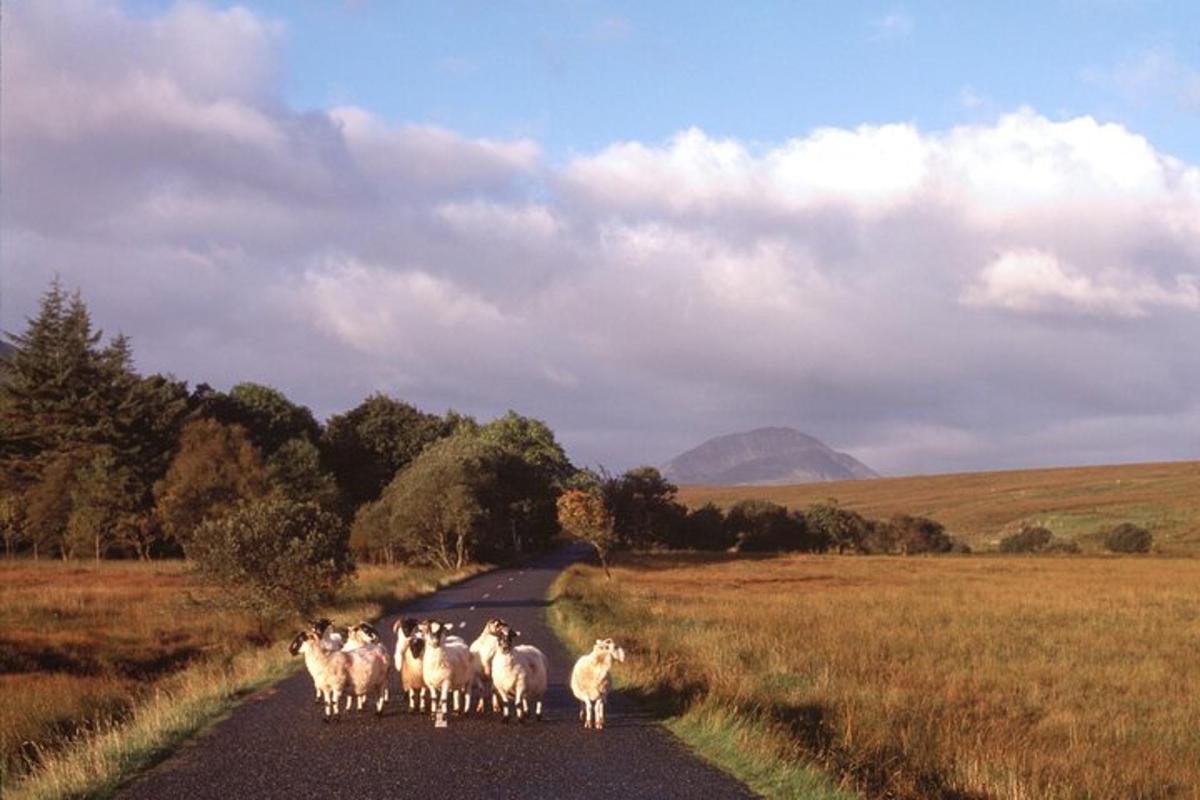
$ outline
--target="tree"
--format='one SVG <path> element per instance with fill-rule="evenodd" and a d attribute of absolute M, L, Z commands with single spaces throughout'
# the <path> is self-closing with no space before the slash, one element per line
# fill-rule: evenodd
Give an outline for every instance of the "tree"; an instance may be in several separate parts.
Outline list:
<path fill-rule="evenodd" d="M 181 433 L 179 449 L 165 476 L 154 489 L 157 500 L 156 512 L 167 534 L 186 550 L 192 533 L 203 522 L 217 518 L 231 510 L 243 500 L 261 498 L 269 491 L 268 476 L 257 451 L 240 427 L 226 425 L 211 419 L 199 419 L 188 423 Z"/>
<path fill-rule="evenodd" d="M 609 478 L 604 483 L 604 498 L 613 522 L 619 545 L 632 548 L 641 548 L 669 541 L 672 529 L 685 514 L 685 509 L 674 500 L 678 488 L 663 477 L 655 467 L 643 466 L 631 469 L 618 478 Z"/>
<path fill-rule="evenodd" d="M 241 426 L 264 458 L 269 459 L 288 442 L 298 439 L 314 444 L 320 440 L 321 429 L 310 410 L 289 400 L 282 392 L 270 386 L 244 381 L 234 386 L 227 395 L 209 390 L 202 394 L 200 413 L 226 424 Z"/>
<path fill-rule="evenodd" d="M 552 430 L 543 421 L 530 417 L 525 417 L 510 409 L 505 415 L 481 427 L 478 434 L 483 440 L 497 445 L 520 456 L 528 464 L 541 471 L 559 487 L 574 474 L 575 469 L 556 439 Z"/>
<path fill-rule="evenodd" d="M 1118 553 L 1146 553 L 1150 551 L 1153 543 L 1153 535 L 1146 529 L 1131 523 L 1123 523 L 1114 527 L 1105 535 L 1104 542 L 1105 548 L 1111 552 Z"/>
<path fill-rule="evenodd" d="M 338 489 L 333 477 L 321 468 L 319 450 L 310 440 L 302 438 L 293 438 L 282 444 L 266 462 L 271 483 L 285 496 L 296 501 L 312 501 L 327 509 L 334 509 L 338 499 Z"/>
<path fill-rule="evenodd" d="M 381 394 L 376 394 L 369 397 L 352 410 L 330 418 L 321 440 L 323 464 L 333 475 L 347 505 L 347 516 L 362 503 L 377 499 L 398 472 L 412 462 L 427 446 L 460 428 L 469 428 L 467 420 L 455 414 L 445 419 L 422 412 L 410 405 Z"/>
<path fill-rule="evenodd" d="M 419 561 L 434 564 L 447 569 L 459 569 L 474 559 L 477 545 L 489 520 L 489 509 L 485 498 L 495 478 L 489 456 L 493 451 L 481 442 L 470 437 L 455 437 L 429 449 L 398 475 L 385 493 L 390 508 L 389 525 L 400 546 Z"/>
<path fill-rule="evenodd" d="M 127 386 L 123 379 L 131 374 L 129 345 L 125 337 L 117 337 L 106 349 L 98 346 L 103 332 L 92 329 L 90 314 L 78 292 L 68 295 L 56 278 L 42 298 L 38 315 L 30 320 L 24 333 L 9 336 L 13 349 L 0 365 L 0 430 L 0 471 L 9 487 L 23 490 L 38 482 L 50 464 L 70 451 L 83 447 L 110 444 L 112 439 L 111 410 L 121 404 L 121 393 Z"/>
<path fill-rule="evenodd" d="M 953 542 L 941 524 L 934 520 L 924 517 L 899 514 L 892 517 L 887 524 L 894 533 L 891 537 L 901 555 L 909 555 L 921 553 L 949 553 L 953 546 Z"/>
<path fill-rule="evenodd" d="M 353 562 L 348 551 L 346 527 L 340 518 L 312 503 L 298 503 L 282 497 L 243 502 L 224 517 L 208 520 L 197 527 L 188 543 L 187 552 L 205 578 L 228 589 L 240 603 L 254 610 L 262 617 L 284 612 L 307 613 L 331 599 L 342 581 L 353 572 Z"/>
<path fill-rule="evenodd" d="M 672 548 L 680 548 L 713 551 L 725 550 L 736 544 L 736 534 L 732 533 L 726 525 L 724 513 L 714 504 L 708 503 L 701 507 L 688 511 L 676 530 L 675 535 L 669 543 Z"/>
<path fill-rule="evenodd" d="M 807 527 L 804 517 L 791 514 L 786 507 L 766 500 L 747 499 L 737 503 L 729 509 L 725 519 L 726 535 L 733 540 L 738 550 L 744 552 L 772 552 L 815 549 L 807 536 Z"/>
<path fill-rule="evenodd" d="M 14 492 L 0 492 L 0 535 L 4 540 L 6 557 L 11 559 L 23 537 L 25 518 L 23 504 L 19 495 Z"/>
<path fill-rule="evenodd" d="M 616 539 L 613 528 L 613 519 L 607 508 L 604 499 L 599 493 L 573 489 L 560 494 L 556 504 L 558 524 L 568 535 L 591 546 L 595 551 L 604 571 L 607 580 L 612 580 L 608 564 L 608 555 Z"/>
<path fill-rule="evenodd" d="M 842 508 L 834 502 L 813 505 L 803 513 L 810 531 L 829 546 L 837 549 L 839 554 L 847 551 L 862 552 L 864 548 L 864 540 L 870 528 L 868 521 L 858 513 Z"/>
<path fill-rule="evenodd" d="M 71 506 L 66 525 L 66 538 L 70 540 L 70 549 L 74 552 L 81 548 L 91 546 L 96 561 L 100 560 L 105 551 L 118 540 L 118 530 L 135 523 L 136 510 L 135 505 L 134 477 L 130 471 L 119 464 L 113 452 L 108 449 L 100 449 L 78 468 L 70 496 Z"/>
<path fill-rule="evenodd" d="M 67 452 L 59 455 L 45 467 L 39 480 L 25 492 L 26 510 L 26 528 L 35 561 L 39 558 L 41 553 L 56 545 L 63 560 L 72 557 L 74 541 L 65 536 L 72 509 L 72 494 L 76 491 L 79 470 L 82 465 L 80 454 L 76 452 Z"/>

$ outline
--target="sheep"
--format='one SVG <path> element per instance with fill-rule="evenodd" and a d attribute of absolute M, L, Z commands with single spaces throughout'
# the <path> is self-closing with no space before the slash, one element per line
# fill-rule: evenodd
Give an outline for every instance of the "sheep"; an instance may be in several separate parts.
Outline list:
<path fill-rule="evenodd" d="M 529 702 L 534 701 L 536 718 L 540 721 L 542 717 L 542 706 L 548 683 L 548 670 L 546 657 L 539 649 L 531 645 L 513 646 L 513 641 L 521 633 L 504 624 L 492 635 L 497 641 L 497 648 L 493 657 L 491 670 L 494 692 L 499 696 L 503 711 L 503 721 L 508 722 L 510 702 L 515 711 L 517 721 L 522 722 L 529 717 Z"/>
<path fill-rule="evenodd" d="M 498 711 L 498 698 L 491 688 L 491 662 L 498 646 L 498 641 L 496 633 L 507 624 L 500 618 L 492 618 L 487 621 L 482 632 L 470 646 L 470 651 L 473 657 L 476 674 L 476 687 L 479 693 L 479 698 L 476 710 L 478 714 L 483 711 L 485 706 L 485 699 L 490 693 L 491 697 L 492 712 Z"/>
<path fill-rule="evenodd" d="M 400 688 L 407 695 L 409 712 L 425 711 L 428 692 L 425 686 L 423 674 L 423 659 L 425 640 L 419 635 L 417 621 L 412 618 L 403 618 L 394 624 L 393 629 L 397 637 L 394 662 L 395 669 L 400 673 Z"/>
<path fill-rule="evenodd" d="M 339 651 L 343 648 L 344 638 L 329 619 L 322 618 L 310 621 L 309 628 L 319 639 L 319 645 L 326 653 Z M 320 704 L 323 700 L 322 693 L 314 677 L 315 702 Z"/>
<path fill-rule="evenodd" d="M 390 698 L 389 676 L 391 663 L 386 649 L 381 642 L 377 630 L 369 622 L 361 622 L 349 628 L 346 644 L 342 647 L 343 652 L 352 653 L 352 672 L 358 671 L 363 677 L 359 683 L 365 690 L 378 693 L 379 698 L 377 711 L 381 711 L 383 706 Z M 358 698 L 358 709 L 362 710 L 367 697 L 365 693 L 356 692 L 353 696 Z M 379 663 L 367 664 L 368 660 Z M 347 710 L 351 707 L 348 701 Z"/>
<path fill-rule="evenodd" d="M 306 667 L 313 679 L 320 699 L 324 701 L 324 720 L 327 721 L 338 716 L 341 696 L 349 682 L 350 663 L 351 655 L 340 651 L 326 651 L 322 645 L 322 636 L 312 629 L 298 633 L 290 645 L 289 650 L 293 656 L 303 654 Z"/>
<path fill-rule="evenodd" d="M 625 652 L 610 639 L 597 639 L 591 652 L 578 659 L 573 669 L 571 677 L 571 689 L 573 694 L 583 705 L 580 712 L 580 719 L 584 721 L 584 728 L 593 728 L 593 719 L 595 730 L 603 730 L 605 722 L 605 707 L 607 695 L 611 687 L 610 671 L 614 660 L 625 662 Z"/>
<path fill-rule="evenodd" d="M 460 692 L 465 694 L 465 702 L 462 707 L 464 713 L 469 709 L 474 676 L 473 661 L 468 647 L 461 639 L 451 640 L 446 634 L 454 625 L 436 620 L 422 620 L 417 627 L 425 642 L 422 664 L 424 682 L 431 695 L 433 712 L 444 714 L 448 711 L 449 694 L 454 693 L 454 711 L 459 711 Z"/>

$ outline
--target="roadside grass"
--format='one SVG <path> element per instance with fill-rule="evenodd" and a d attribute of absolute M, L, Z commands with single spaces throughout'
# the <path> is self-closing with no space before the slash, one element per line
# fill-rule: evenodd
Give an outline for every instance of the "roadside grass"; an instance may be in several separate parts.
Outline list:
<path fill-rule="evenodd" d="M 0 795 L 15 798 L 95 797 L 108 794 L 131 774 L 165 757 L 180 743 L 224 716 L 244 697 L 295 671 L 300 665 L 283 646 L 299 621 L 280 622 L 265 632 L 254 617 L 219 603 L 218 593 L 193 581 L 182 562 L 102 562 L 98 564 L 9 562 L 0 565 Z M 480 571 L 480 567 L 456 572 L 416 568 L 363 566 L 325 615 L 342 623 L 375 618 L 392 612 L 409 599 Z"/>
<path fill-rule="evenodd" d="M 797 509 L 830 499 L 870 517 L 885 518 L 898 513 L 931 516 L 946 526 L 949 532 L 977 549 L 987 547 L 1026 524 L 1043 525 L 1060 537 L 1076 540 L 1085 551 L 1102 549 L 1097 532 L 1127 521 L 1148 528 L 1155 536 L 1156 548 L 1164 552 L 1189 553 L 1200 551 L 1200 461 L 919 476 L 781 486 L 682 486 L 678 499 L 692 508 L 711 501 L 725 508 L 742 499 L 762 498 Z"/>
<path fill-rule="evenodd" d="M 610 635 L 632 652 L 628 661 L 613 668 L 614 687 L 635 699 L 643 707 L 662 718 L 663 724 L 697 754 L 766 797 L 799 798 L 806 800 L 848 800 L 856 795 L 838 789 L 782 732 L 778 723 L 761 714 L 742 714 L 720 699 L 701 696 L 699 687 L 692 684 L 678 671 L 679 661 L 656 668 L 643 659 L 640 634 L 631 639 L 627 634 L 632 606 L 619 602 L 595 582 L 594 570 L 576 565 L 564 572 L 550 589 L 549 623 L 571 652 L 587 653 L 596 639 Z"/>
<path fill-rule="evenodd" d="M 1200 798 L 1200 661 L 1200 560 L 1152 558 L 933 558 L 794 556 L 754 558 L 689 553 L 626 556 L 615 565 L 611 584 L 597 568 L 576 565 L 555 586 L 551 616 L 561 636 L 578 651 L 599 636 L 612 636 L 626 647 L 630 658 L 617 671 L 623 690 L 651 705 L 686 742 L 770 797 L 825 797 L 787 779 L 786 771 L 820 765 L 830 785 L 873 798 Z"/>

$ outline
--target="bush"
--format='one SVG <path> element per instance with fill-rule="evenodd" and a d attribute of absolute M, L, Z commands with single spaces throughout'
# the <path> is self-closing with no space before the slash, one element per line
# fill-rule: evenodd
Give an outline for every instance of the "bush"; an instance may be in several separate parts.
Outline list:
<path fill-rule="evenodd" d="M 346 527 L 338 515 L 323 510 L 316 504 L 273 498 L 243 503 L 226 516 L 205 522 L 196 528 L 186 550 L 205 578 L 229 589 L 236 600 L 263 616 L 281 612 L 308 612 L 331 599 L 342 581 L 354 571 L 348 547 Z"/>
<path fill-rule="evenodd" d="M 1145 553 L 1150 551 L 1153 541 L 1152 534 L 1146 529 L 1131 523 L 1122 523 L 1109 531 L 1104 538 L 1104 545 L 1107 550 L 1116 553 Z"/>
<path fill-rule="evenodd" d="M 725 537 L 735 542 L 738 550 L 744 552 L 811 551 L 824 549 L 823 540 L 819 540 L 811 535 L 803 515 L 789 512 L 786 507 L 764 500 L 743 500 L 731 507 L 725 521 Z"/>
<path fill-rule="evenodd" d="M 1067 540 L 1055 538 L 1050 530 L 1042 526 L 1036 526 L 1026 525 L 1018 532 L 1003 538 L 999 545 L 1000 552 L 1009 553 L 1077 553 L 1081 550 L 1075 542 Z"/>

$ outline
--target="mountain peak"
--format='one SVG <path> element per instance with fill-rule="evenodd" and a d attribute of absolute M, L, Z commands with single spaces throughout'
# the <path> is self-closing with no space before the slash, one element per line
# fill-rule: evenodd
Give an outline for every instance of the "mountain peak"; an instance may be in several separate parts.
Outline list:
<path fill-rule="evenodd" d="M 847 454 L 835 451 L 811 435 L 786 427 L 764 427 L 749 431 L 715 437 L 667 462 L 662 468 L 664 476 L 678 484 L 753 485 L 773 485 L 870 478 L 878 477 L 877 473 Z"/>

